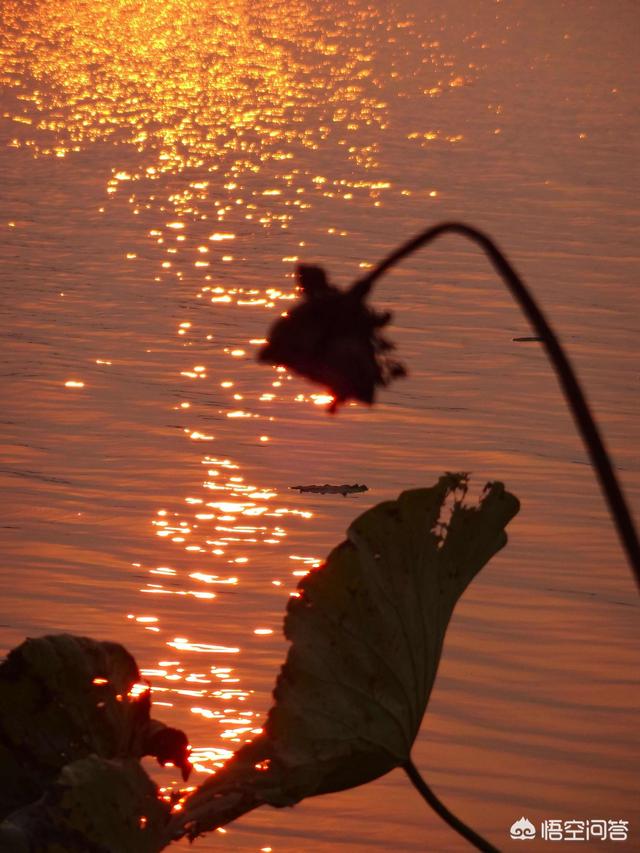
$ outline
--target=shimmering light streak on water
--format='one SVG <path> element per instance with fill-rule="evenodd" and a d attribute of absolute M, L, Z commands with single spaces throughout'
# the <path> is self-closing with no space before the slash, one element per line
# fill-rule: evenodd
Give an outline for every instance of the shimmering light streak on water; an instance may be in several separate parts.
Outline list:
<path fill-rule="evenodd" d="M 639 501 L 635 202 L 628 179 L 636 160 L 631 4 L 580 6 L 548 0 L 526 5 L 469 0 L 399 4 L 180 0 L 41 0 L 37 4 L 5 0 L 0 27 L 0 167 L 3 175 L 0 235 L 5 343 L 2 487 L 6 500 L 3 646 L 45 631 L 68 630 L 122 641 L 136 654 L 161 718 L 190 732 L 197 780 L 212 772 L 262 725 L 285 644 L 278 626 L 297 579 L 317 567 L 357 512 L 407 487 L 430 484 L 444 470 L 472 470 L 478 480 L 502 478 L 524 502 L 508 548 L 470 589 L 454 620 L 435 692 L 414 757 L 452 809 L 508 850 L 507 829 L 516 818 L 628 818 L 638 826 L 636 723 L 633 716 L 637 607 L 632 585 L 586 460 L 538 345 L 512 341 L 530 332 L 480 256 L 452 239 L 406 264 L 380 287 L 378 301 L 397 312 L 393 331 L 412 376 L 387 392 L 374 411 L 351 405 L 333 419 L 324 414 L 330 395 L 253 360 L 270 323 L 295 299 L 293 271 L 298 260 L 326 264 L 334 281 L 344 285 L 403 238 L 439 218 L 462 217 L 488 229 L 510 253 L 561 329 L 594 401 L 632 501 Z M 289 812 L 261 810 L 197 845 L 201 850 L 411 850 L 464 848 L 410 793 L 399 773 L 367 788 L 306 803 Z M 297 494 L 288 488 L 298 482 L 367 483 L 366 496 Z"/>

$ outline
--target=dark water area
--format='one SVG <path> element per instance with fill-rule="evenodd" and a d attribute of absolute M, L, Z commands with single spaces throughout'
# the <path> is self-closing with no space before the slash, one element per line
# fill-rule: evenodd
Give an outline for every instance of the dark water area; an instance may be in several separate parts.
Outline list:
<path fill-rule="evenodd" d="M 406 489 L 433 484 L 443 471 L 471 471 L 476 488 L 501 479 L 523 502 L 506 547 L 477 577 L 455 611 L 433 695 L 414 752 L 414 761 L 450 808 L 504 850 L 520 848 L 508 835 L 515 819 L 628 819 L 631 850 L 639 844 L 638 595 L 583 448 L 539 343 L 512 340 L 533 335 L 477 248 L 448 236 L 381 281 L 374 303 L 395 312 L 390 334 L 411 375 L 383 392 L 375 408 L 352 405 L 329 417 L 323 391 L 253 359 L 272 321 L 293 303 L 295 262 L 324 263 L 337 284 L 346 285 L 405 238 L 439 219 L 463 219 L 492 233 L 535 292 L 566 344 L 593 405 L 636 516 L 640 501 L 638 370 L 637 6 L 630 2 L 555 2 L 333 3 L 191 0 L 6 2 L 0 28 L 0 231 L 3 403 L 0 465 L 4 569 L 0 578 L 2 650 L 29 636 L 65 631 L 121 641 L 133 652 L 153 687 L 159 717 L 190 732 L 199 782 L 260 728 L 287 645 L 280 631 L 287 599 L 301 576 L 324 558 L 359 512 Z M 464 850 L 467 846 L 426 809 L 399 770 L 365 787 L 305 802 L 291 810 L 261 809 L 195 843 L 195 851 Z M 344 497 L 292 491 L 298 483 L 367 483 L 369 492 Z"/>

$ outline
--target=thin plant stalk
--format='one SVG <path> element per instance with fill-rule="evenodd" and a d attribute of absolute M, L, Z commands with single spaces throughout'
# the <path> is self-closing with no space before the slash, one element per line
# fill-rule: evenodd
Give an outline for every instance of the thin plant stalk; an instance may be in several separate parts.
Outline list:
<path fill-rule="evenodd" d="M 512 295 L 539 336 L 558 378 L 578 430 L 584 442 L 591 460 L 637 584 L 640 589 L 640 543 L 630 511 L 599 430 L 574 370 L 554 331 L 524 282 L 494 242 L 482 231 L 459 222 L 445 222 L 425 230 L 386 257 L 370 272 L 356 282 L 351 289 L 353 295 L 364 299 L 378 278 L 401 260 L 444 234 L 451 233 L 467 237 L 481 247 L 507 286 Z"/>
<path fill-rule="evenodd" d="M 406 763 L 402 766 L 413 785 L 423 798 L 444 821 L 478 850 L 488 853 L 499 853 L 498 849 L 492 845 L 476 832 L 461 821 L 443 804 L 424 780 L 410 758 Z"/>

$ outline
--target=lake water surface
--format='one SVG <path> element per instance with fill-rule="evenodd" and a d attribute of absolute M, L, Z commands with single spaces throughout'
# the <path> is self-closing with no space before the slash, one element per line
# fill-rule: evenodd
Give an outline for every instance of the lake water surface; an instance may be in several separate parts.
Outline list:
<path fill-rule="evenodd" d="M 637 593 L 580 441 L 539 344 L 512 340 L 532 333 L 476 247 L 449 236 L 381 281 L 375 303 L 394 310 L 393 337 L 411 375 L 384 392 L 374 409 L 350 405 L 331 417 L 320 389 L 253 360 L 269 325 L 294 299 L 295 262 L 322 262 L 344 286 L 399 242 L 440 219 L 460 218 L 490 231 L 534 289 L 569 349 L 602 426 L 632 506 L 640 506 L 639 384 L 637 4 L 630 2 L 424 0 L 324 2 L 261 0 L 3 0 L 0 29 L 0 241 L 3 334 L 1 647 L 4 651 L 28 636 L 65 631 L 121 641 L 133 652 L 153 686 L 158 716 L 189 731 L 200 781 L 261 726 L 286 645 L 280 630 L 286 601 L 300 577 L 326 555 L 360 511 L 407 488 L 431 485 L 443 471 L 471 471 L 476 485 L 499 478 L 522 500 L 522 510 L 509 527 L 510 542 L 473 583 L 455 612 L 435 688 L 413 760 L 450 808 L 502 849 L 521 849 L 507 834 L 515 819 L 625 819 L 632 825 L 627 849 L 640 849 Z M 260 809 L 196 843 L 195 851 L 457 851 L 467 847 L 423 805 L 400 770 L 366 787 L 305 802 L 290 811 Z M 296 493 L 293 484 L 366 482 L 370 492 L 347 498 Z"/>

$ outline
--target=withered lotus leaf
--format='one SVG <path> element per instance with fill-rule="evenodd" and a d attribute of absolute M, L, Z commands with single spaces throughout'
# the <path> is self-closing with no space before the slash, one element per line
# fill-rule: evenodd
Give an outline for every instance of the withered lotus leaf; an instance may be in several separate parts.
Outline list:
<path fill-rule="evenodd" d="M 188 739 L 182 731 L 164 725 L 150 716 L 151 697 L 133 658 L 122 645 L 65 634 L 28 639 L 10 653 L 0 667 L 0 822 L 0 849 L 12 850 L 4 836 L 44 838 L 42 826 L 48 825 L 52 837 L 75 831 L 89 850 L 99 835 L 94 832 L 96 822 L 73 826 L 70 815 L 80 815 L 88 792 L 118 824 L 135 829 L 131 848 L 105 845 L 108 850 L 143 850 L 138 823 L 145 816 L 146 839 L 151 838 L 151 819 L 163 815 L 162 825 L 166 822 L 168 810 L 156 799 L 156 787 L 138 762 L 143 755 L 154 755 L 162 765 L 170 762 L 181 768 L 184 779 L 190 772 Z M 80 778 L 87 791 L 80 790 Z M 138 809 L 144 802 L 146 813 Z"/>
<path fill-rule="evenodd" d="M 157 853 L 163 846 L 162 838 L 169 816 L 169 806 L 158 798 L 158 789 L 135 759 L 109 760 L 93 755 L 66 765 L 40 799 L 10 815 L 0 825 L 0 849 L 6 853 Z"/>
<path fill-rule="evenodd" d="M 406 491 L 395 501 L 381 503 L 361 515 L 350 526 L 346 540 L 331 552 L 325 564 L 304 577 L 288 606 L 283 632 L 292 643 L 276 684 L 273 705 L 261 735 L 235 753 L 226 765 L 192 794 L 171 826 L 171 836 L 195 835 L 225 824 L 258 805 L 291 806 L 304 798 L 361 785 L 408 761 L 435 679 L 447 627 L 454 607 L 470 581 L 507 540 L 504 528 L 518 510 L 519 502 L 498 483 L 489 484 L 477 505 L 466 505 L 467 475 L 446 474 L 433 487 Z"/>

